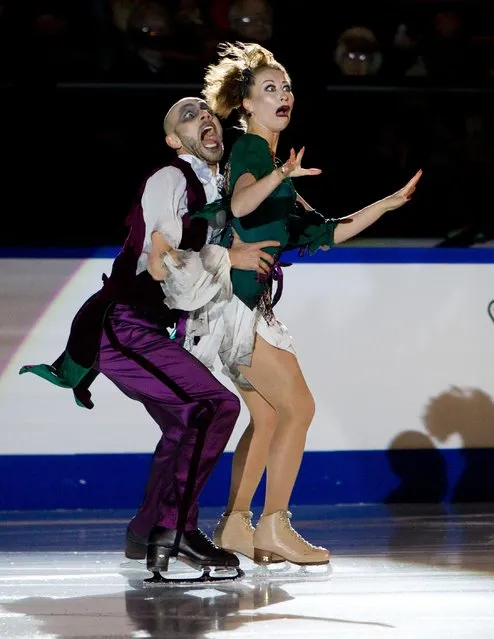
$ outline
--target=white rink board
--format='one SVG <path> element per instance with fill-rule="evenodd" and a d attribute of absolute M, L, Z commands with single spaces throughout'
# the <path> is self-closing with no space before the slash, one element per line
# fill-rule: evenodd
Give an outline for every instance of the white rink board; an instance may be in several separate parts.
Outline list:
<path fill-rule="evenodd" d="M 308 437 L 306 450 L 319 451 L 350 450 L 385 450 L 399 433 L 410 430 L 426 433 L 425 413 L 432 399 L 437 407 L 456 413 L 456 406 L 470 403 L 480 420 L 489 421 L 491 428 L 477 428 L 475 446 L 494 446 L 494 325 L 486 312 L 488 303 L 494 296 L 494 264 L 298 263 L 285 270 L 284 293 L 276 312 L 294 336 L 300 362 L 316 401 L 316 415 Z M 98 288 L 102 272 L 110 272 L 112 259 L 58 260 L 3 259 L 1 263 L 2 309 L 0 313 L 0 454 L 46 454 L 152 452 L 158 439 L 158 429 L 141 406 L 125 397 L 100 374 L 91 388 L 96 407 L 91 411 L 76 406 L 71 391 L 60 389 L 32 375 L 17 375 L 21 365 L 53 361 L 64 348 L 72 318 L 84 300 Z M 248 420 L 244 409 L 227 449 L 231 451 Z M 458 448 L 462 442 L 454 432 L 437 445 L 447 448 Z M 218 372 L 218 377 L 230 388 L 231 384 Z"/>

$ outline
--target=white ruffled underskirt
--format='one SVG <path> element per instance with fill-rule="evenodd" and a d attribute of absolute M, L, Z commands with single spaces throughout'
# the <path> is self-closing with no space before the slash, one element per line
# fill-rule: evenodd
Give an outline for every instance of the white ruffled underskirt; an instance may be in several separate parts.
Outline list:
<path fill-rule="evenodd" d="M 237 366 L 250 366 L 257 334 L 272 346 L 295 354 L 293 339 L 285 325 L 276 319 L 267 322 L 258 309 L 251 310 L 236 296 L 227 302 L 216 304 L 214 318 L 210 317 L 204 325 L 192 312 L 187 323 L 187 338 L 185 348 L 211 370 L 214 370 L 215 360 L 218 355 L 222 365 L 222 372 L 236 384 L 245 388 L 251 388 L 250 384 L 240 372 Z M 200 341 L 194 345 L 194 336 L 200 337 Z"/>
<path fill-rule="evenodd" d="M 189 310 L 184 347 L 213 372 L 217 356 L 223 365 L 222 372 L 240 387 L 251 388 L 250 384 L 238 370 L 238 366 L 250 366 L 257 334 L 272 346 L 295 354 L 293 340 L 287 329 L 280 321 L 273 319 L 268 323 L 257 308 L 252 310 L 232 293 L 228 252 L 222 247 L 207 244 L 199 253 L 178 250 L 179 260 L 176 264 L 170 255 L 165 256 L 164 262 L 169 274 L 163 285 L 168 307 Z"/>

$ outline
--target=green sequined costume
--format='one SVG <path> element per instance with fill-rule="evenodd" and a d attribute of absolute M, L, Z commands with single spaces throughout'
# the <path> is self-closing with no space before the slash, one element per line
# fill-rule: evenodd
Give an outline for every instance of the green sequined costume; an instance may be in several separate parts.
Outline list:
<path fill-rule="evenodd" d="M 278 260 L 283 252 L 296 248 L 307 249 L 309 253 L 313 253 L 323 245 L 333 246 L 335 222 L 326 221 L 324 217 L 314 211 L 303 211 L 296 203 L 296 192 L 291 179 L 287 177 L 266 199 L 259 207 L 249 214 L 240 218 L 233 218 L 222 239 L 223 246 L 230 246 L 234 229 L 242 241 L 251 243 L 269 240 L 276 240 L 280 242 L 280 247 L 269 247 L 264 250 Z M 239 177 L 246 173 L 250 173 L 258 180 L 271 173 L 275 166 L 267 141 L 258 135 L 246 133 L 238 138 L 234 144 L 225 172 L 227 196 L 229 198 Z M 260 278 L 256 272 L 232 269 L 233 292 L 251 309 L 266 301 L 266 294 L 271 292 L 271 278 Z M 214 203 L 198 214 L 207 218 L 214 213 Z"/>

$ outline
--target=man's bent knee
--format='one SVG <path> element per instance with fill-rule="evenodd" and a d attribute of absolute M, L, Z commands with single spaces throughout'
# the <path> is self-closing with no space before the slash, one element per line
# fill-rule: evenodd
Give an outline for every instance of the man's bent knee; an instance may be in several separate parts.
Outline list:
<path fill-rule="evenodd" d="M 229 392 L 229 395 L 224 397 L 220 403 L 227 411 L 231 413 L 232 417 L 234 417 L 236 422 L 240 414 L 241 406 L 240 399 L 233 393 Z"/>

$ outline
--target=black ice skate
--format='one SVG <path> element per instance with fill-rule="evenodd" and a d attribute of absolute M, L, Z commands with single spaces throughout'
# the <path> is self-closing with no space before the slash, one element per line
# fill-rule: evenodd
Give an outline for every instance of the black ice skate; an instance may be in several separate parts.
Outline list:
<path fill-rule="evenodd" d="M 219 548 L 199 529 L 178 534 L 176 529 L 171 529 L 157 526 L 152 529 L 148 540 L 146 561 L 148 570 L 153 573 L 153 577 L 144 581 L 149 584 L 183 584 L 232 581 L 245 576 L 239 565 L 239 561 L 236 555 Z M 175 558 L 198 570 L 202 570 L 202 574 L 198 577 L 175 579 L 171 577 L 164 577 L 160 572 L 167 572 L 170 558 Z"/>

